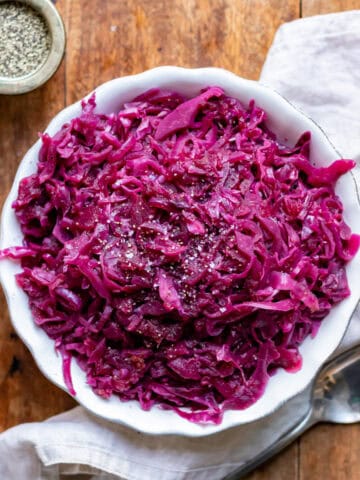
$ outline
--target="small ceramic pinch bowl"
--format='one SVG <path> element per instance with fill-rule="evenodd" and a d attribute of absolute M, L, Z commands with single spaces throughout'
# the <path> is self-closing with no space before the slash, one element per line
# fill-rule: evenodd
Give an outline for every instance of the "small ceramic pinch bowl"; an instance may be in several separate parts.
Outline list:
<path fill-rule="evenodd" d="M 346 267 L 351 295 L 332 309 L 324 320 L 316 337 L 306 339 L 299 349 L 303 358 L 303 366 L 297 373 L 291 373 L 281 370 L 271 377 L 264 394 L 258 401 L 247 409 L 226 411 L 221 425 L 202 425 L 189 422 L 170 410 L 164 410 L 155 406 L 149 411 L 143 411 L 137 401 L 122 402 L 114 395 L 108 401 L 96 395 L 87 384 L 84 372 L 77 366 L 76 362 L 72 362 L 72 377 L 77 401 L 93 413 L 112 422 L 116 422 L 149 434 L 175 434 L 187 436 L 204 436 L 257 420 L 272 413 L 290 399 L 304 390 L 311 383 L 319 369 L 339 345 L 360 297 L 360 252 Z M 96 111 L 108 114 L 117 110 L 125 103 L 148 89 L 156 87 L 173 90 L 190 97 L 196 95 L 204 86 L 217 85 L 223 88 L 227 95 L 233 96 L 246 104 L 252 99 L 267 112 L 269 128 L 275 132 L 280 142 L 293 145 L 304 131 L 310 131 L 312 135 L 311 162 L 318 166 L 326 166 L 340 156 L 318 126 L 277 93 L 258 82 L 246 80 L 224 70 L 215 68 L 195 69 L 186 69 L 175 67 L 161 67 L 136 75 L 114 79 L 96 88 Z M 66 391 L 62 371 L 62 359 L 55 351 L 53 341 L 34 323 L 26 295 L 16 284 L 15 276 L 21 269 L 19 263 L 4 259 L 0 264 L 0 277 L 7 300 L 12 322 L 17 332 L 32 353 L 40 369 L 48 379 Z M 17 195 L 19 180 L 35 172 L 40 145 L 39 140 L 26 154 L 20 165 L 2 214 L 0 248 L 22 244 L 22 233 L 11 206 Z M 343 203 L 345 220 L 356 234 L 360 232 L 360 204 L 358 187 L 353 173 L 348 173 L 337 182 L 336 191 Z M 62 125 L 81 113 L 81 103 L 77 102 L 63 110 L 52 120 L 46 130 L 52 136 Z"/>
<path fill-rule="evenodd" d="M 0 94 L 9 95 L 15 95 L 29 92 L 41 86 L 51 78 L 57 70 L 63 57 L 65 50 L 66 37 L 65 30 L 62 19 L 55 6 L 51 0 L 17 0 L 17 2 L 27 5 L 43 17 L 48 29 L 50 38 L 50 47 L 49 52 L 44 61 L 37 69 L 25 75 L 18 77 L 8 77 L 0 76 Z M 0 0 L 1 4 L 9 0 Z"/>

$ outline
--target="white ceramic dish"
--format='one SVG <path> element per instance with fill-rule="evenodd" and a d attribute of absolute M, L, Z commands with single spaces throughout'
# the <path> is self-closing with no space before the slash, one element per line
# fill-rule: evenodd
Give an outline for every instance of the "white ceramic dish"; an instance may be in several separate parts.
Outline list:
<path fill-rule="evenodd" d="M 295 374 L 280 371 L 271 378 L 265 393 L 257 403 L 244 411 L 227 411 L 220 426 L 211 425 L 203 426 L 188 422 L 172 412 L 154 408 L 149 412 L 142 411 L 136 401 L 123 403 L 116 397 L 105 400 L 95 395 L 86 384 L 84 374 L 76 364 L 72 362 L 72 376 L 78 402 L 95 414 L 111 421 L 120 423 L 150 434 L 179 434 L 187 436 L 204 436 L 242 424 L 254 421 L 271 413 L 310 384 L 317 371 L 339 344 L 344 334 L 353 311 L 360 297 L 360 252 L 346 268 L 352 295 L 334 308 L 325 320 L 315 340 L 308 338 L 300 348 L 303 358 L 303 368 Z M 227 71 L 213 68 L 188 70 L 176 67 L 160 67 L 134 76 L 119 78 L 106 83 L 96 89 L 97 111 L 107 113 L 115 111 L 124 103 L 149 88 L 158 87 L 173 89 L 190 96 L 198 93 L 201 88 L 208 85 L 218 85 L 224 88 L 227 94 L 237 97 L 245 103 L 253 98 L 268 114 L 268 125 L 277 135 L 281 142 L 293 144 L 302 132 L 308 130 L 312 132 L 312 143 L 311 160 L 315 165 L 324 166 L 340 157 L 319 127 L 300 112 L 278 94 L 256 82 L 243 79 Z M 27 297 L 16 285 L 14 275 L 21 270 L 16 262 L 5 260 L 0 263 L 0 279 L 3 285 L 14 327 L 32 353 L 41 371 L 54 383 L 65 390 L 60 356 L 56 354 L 53 343 L 42 330 L 35 325 L 28 307 Z M 1 229 L 0 248 L 22 244 L 21 232 L 10 204 L 16 199 L 19 180 L 35 171 L 40 144 L 39 140 L 26 154 L 19 168 L 12 188 L 3 210 Z M 360 233 L 360 205 L 359 194 L 353 174 L 348 174 L 339 181 L 336 189 L 345 207 L 345 218 L 354 232 Z M 79 102 L 61 111 L 50 123 L 46 131 L 52 135 L 66 122 L 80 113 L 81 107 Z"/>

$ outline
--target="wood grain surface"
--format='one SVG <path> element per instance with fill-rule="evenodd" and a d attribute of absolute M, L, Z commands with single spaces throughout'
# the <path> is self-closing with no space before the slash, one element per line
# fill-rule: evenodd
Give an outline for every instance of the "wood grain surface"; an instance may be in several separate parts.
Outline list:
<path fill-rule="evenodd" d="M 52 117 L 67 104 L 79 99 L 99 84 L 114 77 L 136 73 L 155 66 L 169 64 L 191 67 L 216 66 L 227 68 L 242 76 L 257 79 L 276 30 L 282 23 L 306 16 L 360 8 L 360 0 L 116 0 L 57 0 L 56 5 L 64 20 L 67 33 L 67 49 L 64 61 L 54 77 L 42 88 L 22 96 L 0 96 L 0 198 L 1 204 L 9 190 L 19 161 Z M 0 292 L 0 431 L 23 422 L 38 421 L 73 407 L 75 403 L 69 396 L 52 385 L 38 370 L 31 356 L 11 327 L 4 297 Z M 314 479 L 339 480 L 360 480 L 360 425 L 348 426 L 321 425 L 314 428 L 272 461 L 249 476 L 247 480 L 310 480 Z"/>

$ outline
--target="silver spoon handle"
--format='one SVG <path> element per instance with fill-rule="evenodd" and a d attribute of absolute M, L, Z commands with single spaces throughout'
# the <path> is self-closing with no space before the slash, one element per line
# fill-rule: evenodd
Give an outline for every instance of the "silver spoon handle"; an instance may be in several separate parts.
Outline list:
<path fill-rule="evenodd" d="M 223 480 L 238 480 L 242 478 L 253 470 L 261 465 L 293 442 L 298 437 L 310 427 L 318 421 L 313 416 L 312 410 L 310 410 L 302 420 L 294 427 L 285 433 L 273 444 L 233 472 L 226 476 Z"/>

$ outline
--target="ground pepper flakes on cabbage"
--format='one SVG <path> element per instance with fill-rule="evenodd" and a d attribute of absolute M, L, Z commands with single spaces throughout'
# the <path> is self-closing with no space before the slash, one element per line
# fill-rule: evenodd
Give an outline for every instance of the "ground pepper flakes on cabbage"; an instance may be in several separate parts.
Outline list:
<path fill-rule="evenodd" d="M 109 115 L 95 114 L 95 95 L 84 102 L 82 114 L 61 128 L 54 137 L 43 134 L 37 173 L 21 181 L 14 208 L 24 236 L 24 246 L 4 250 L 1 255 L 21 259 L 22 270 L 16 281 L 27 294 L 34 320 L 55 342 L 55 346 L 63 354 L 65 379 L 71 393 L 70 359 L 74 356 L 86 373 L 88 383 L 102 398 L 115 394 L 122 400 L 137 399 L 145 410 L 157 404 L 195 422 L 220 422 L 225 409 L 246 409 L 262 395 L 269 377 L 280 367 L 293 372 L 302 367 L 298 347 L 308 335 L 314 336 L 331 307 L 349 295 L 344 265 L 356 254 L 360 240 L 343 221 L 342 205 L 333 188 L 337 178 L 355 166 L 353 161 L 340 159 L 327 168 L 314 168 L 309 162 L 310 134 L 305 132 L 293 148 L 280 145 L 264 123 L 267 114 L 252 101 L 246 108 L 238 100 L 226 96 L 221 88 L 211 86 L 189 101 L 175 92 L 152 89 L 125 105 L 121 111 Z"/>

